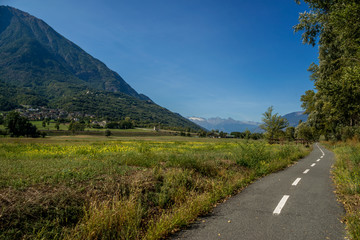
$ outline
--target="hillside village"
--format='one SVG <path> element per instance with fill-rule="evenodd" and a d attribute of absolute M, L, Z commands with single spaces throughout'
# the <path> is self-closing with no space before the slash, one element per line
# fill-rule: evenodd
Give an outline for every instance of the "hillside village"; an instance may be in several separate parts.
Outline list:
<path fill-rule="evenodd" d="M 108 122 L 107 120 L 98 120 L 95 115 L 89 114 L 84 114 L 80 112 L 68 112 L 64 110 L 60 109 L 52 109 L 44 107 L 35 107 L 28 105 L 22 105 L 23 108 L 16 109 L 15 111 L 19 113 L 31 121 L 41 121 L 45 119 L 53 120 L 74 121 L 76 122 L 80 120 L 86 118 L 91 120 L 89 121 L 93 124 L 99 125 L 101 127 L 105 127 Z"/>

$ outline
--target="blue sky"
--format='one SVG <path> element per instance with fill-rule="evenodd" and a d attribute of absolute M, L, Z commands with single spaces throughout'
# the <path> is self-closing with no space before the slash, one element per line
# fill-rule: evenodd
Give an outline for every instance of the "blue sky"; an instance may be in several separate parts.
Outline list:
<path fill-rule="evenodd" d="M 317 48 L 301 44 L 300 33 L 294 33 L 292 27 L 298 22 L 298 14 L 307 9 L 304 4 L 299 6 L 292 0 L 126 0 L 104 0 L 100 1 L 90 0 L 64 0 L 60 1 L 38 0 L 0 0 L 0 4 L 12 6 L 29 13 L 45 21 L 58 32 L 104 63 L 111 69 L 119 73 L 135 90 L 148 96 L 158 104 L 184 116 L 236 118 L 236 120 L 261 121 L 262 114 L 271 104 L 277 112 L 283 115 L 290 112 L 301 110 L 300 96 L 307 90 L 313 88 L 313 84 L 309 79 L 308 66 L 317 59 Z"/>

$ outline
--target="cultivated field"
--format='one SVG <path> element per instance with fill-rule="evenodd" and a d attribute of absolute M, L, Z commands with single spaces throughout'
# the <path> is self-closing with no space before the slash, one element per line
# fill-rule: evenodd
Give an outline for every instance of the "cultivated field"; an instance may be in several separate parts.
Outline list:
<path fill-rule="evenodd" d="M 41 139 L 21 139 L 0 138 L 0 239 L 159 239 L 195 220 L 198 216 L 207 212 L 223 199 L 241 189 L 258 177 L 283 168 L 307 154 L 309 150 L 300 145 L 269 145 L 261 141 L 245 141 L 175 137 L 147 137 L 129 138 L 89 136 L 64 136 Z"/>

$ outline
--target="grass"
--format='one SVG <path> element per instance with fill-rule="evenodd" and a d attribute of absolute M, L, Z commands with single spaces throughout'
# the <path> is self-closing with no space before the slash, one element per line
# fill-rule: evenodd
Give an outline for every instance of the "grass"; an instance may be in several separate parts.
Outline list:
<path fill-rule="evenodd" d="M 332 148 L 336 155 L 336 161 L 333 172 L 334 178 L 337 188 L 337 194 L 340 202 L 342 202 L 346 210 L 346 215 L 344 219 L 350 239 L 360 239 L 360 143 L 356 141 L 349 141 L 345 143 L 326 144 Z"/>
<path fill-rule="evenodd" d="M 69 136 L 40 139 L 32 139 L 20 138 L 15 140 L 2 138 L 0 144 L 0 239 L 161 239 L 194 221 L 198 216 L 207 212 L 219 201 L 237 192 L 257 178 L 286 167 L 307 154 L 309 150 L 297 145 L 269 145 L 263 142 L 175 137 L 144 138 L 94 137 Z"/>

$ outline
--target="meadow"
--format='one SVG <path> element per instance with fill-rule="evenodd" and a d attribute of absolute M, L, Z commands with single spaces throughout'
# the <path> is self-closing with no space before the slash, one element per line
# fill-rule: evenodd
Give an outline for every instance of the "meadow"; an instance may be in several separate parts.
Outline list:
<path fill-rule="evenodd" d="M 344 219 L 350 239 L 360 239 L 360 145 L 359 141 L 347 141 L 346 143 L 342 142 L 336 143 L 328 143 L 327 145 L 333 150 L 336 155 L 336 161 L 333 172 L 334 180 L 336 184 L 337 188 L 337 194 L 340 202 L 342 202 L 344 206 L 346 211 L 346 215 Z"/>
<path fill-rule="evenodd" d="M 308 154 L 309 150 L 300 145 L 289 144 L 281 145 L 270 145 L 260 141 L 243 141 L 224 139 L 207 139 L 176 137 L 131 138 L 84 136 L 64 136 L 41 139 L 20 139 L 0 138 L 0 239 L 161 239 L 194 221 L 197 217 L 210 211 L 217 203 L 238 192 L 257 178 L 286 167 Z"/>

